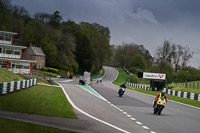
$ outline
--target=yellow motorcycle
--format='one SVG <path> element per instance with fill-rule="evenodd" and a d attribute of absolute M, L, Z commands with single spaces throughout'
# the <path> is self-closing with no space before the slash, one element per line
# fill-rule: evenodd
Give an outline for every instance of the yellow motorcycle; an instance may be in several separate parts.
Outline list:
<path fill-rule="evenodd" d="M 160 115 L 166 104 L 166 102 L 164 98 L 159 98 L 156 103 L 155 107 L 154 108 L 154 114 L 156 114 Z"/>

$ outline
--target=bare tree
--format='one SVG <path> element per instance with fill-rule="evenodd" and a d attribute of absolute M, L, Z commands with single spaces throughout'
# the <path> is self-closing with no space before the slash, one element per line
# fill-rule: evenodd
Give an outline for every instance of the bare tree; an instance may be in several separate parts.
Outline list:
<path fill-rule="evenodd" d="M 183 55 L 183 50 L 184 48 L 180 45 L 173 44 L 172 47 L 172 58 L 175 69 L 175 72 L 177 72 L 180 66 L 181 59 Z"/>
<path fill-rule="evenodd" d="M 162 72 L 164 62 L 165 63 L 171 63 L 171 55 L 172 57 L 171 52 L 171 42 L 167 40 L 164 40 L 163 45 L 162 46 L 157 48 L 156 53 L 156 58 L 157 60 L 160 64 L 160 72 Z"/>
<path fill-rule="evenodd" d="M 189 61 L 193 56 L 194 52 L 191 52 L 189 47 L 184 47 L 183 52 L 182 61 L 181 65 L 182 63 L 182 67 L 185 67 Z"/>
<path fill-rule="evenodd" d="M 160 46 L 157 48 L 155 57 L 156 59 L 158 64 L 160 64 L 160 72 L 162 72 L 164 66 L 163 65 L 167 63 L 169 64 L 173 64 L 175 69 L 175 72 L 177 72 L 180 67 L 185 67 L 191 58 L 192 58 L 193 54 L 188 47 L 184 47 L 180 45 L 172 44 L 170 41 L 166 40 L 162 43 L 164 44 L 160 47 Z"/>

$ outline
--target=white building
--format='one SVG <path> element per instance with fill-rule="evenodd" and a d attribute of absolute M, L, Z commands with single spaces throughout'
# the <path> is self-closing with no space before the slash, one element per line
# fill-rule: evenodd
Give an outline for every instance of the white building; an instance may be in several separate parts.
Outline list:
<path fill-rule="evenodd" d="M 0 31 L 0 68 L 5 68 L 9 70 L 15 72 L 13 73 L 26 74 L 31 74 L 32 72 L 32 64 L 36 62 L 35 61 L 29 60 L 22 60 L 22 53 L 23 49 L 27 49 L 26 48 L 25 46 L 19 46 L 13 45 L 14 35 L 17 35 L 17 33 L 12 32 Z"/>

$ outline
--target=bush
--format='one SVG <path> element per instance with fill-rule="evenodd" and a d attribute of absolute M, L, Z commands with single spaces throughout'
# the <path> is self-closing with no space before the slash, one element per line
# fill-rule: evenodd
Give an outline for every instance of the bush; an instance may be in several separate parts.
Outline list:
<path fill-rule="evenodd" d="M 48 68 L 46 67 L 44 67 L 40 70 L 45 71 L 47 72 L 48 70 Z"/>
<path fill-rule="evenodd" d="M 140 72 L 144 72 L 142 70 L 134 67 L 130 67 L 129 70 L 130 72 L 137 75 L 139 71 Z"/>
<path fill-rule="evenodd" d="M 55 73 L 58 73 L 58 69 L 47 67 L 43 67 L 42 70 L 43 71 Z"/>
<path fill-rule="evenodd" d="M 48 68 L 48 72 L 57 73 L 58 73 L 58 69 L 52 68 Z"/>
<path fill-rule="evenodd" d="M 132 74 L 130 77 L 130 82 L 133 83 L 139 83 L 140 80 L 139 79 L 135 74 Z"/>

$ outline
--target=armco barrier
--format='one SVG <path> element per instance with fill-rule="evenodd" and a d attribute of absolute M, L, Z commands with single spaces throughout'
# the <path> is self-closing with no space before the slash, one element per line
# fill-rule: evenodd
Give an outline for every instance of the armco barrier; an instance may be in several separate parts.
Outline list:
<path fill-rule="evenodd" d="M 166 94 L 175 96 L 179 97 L 188 98 L 194 100 L 196 100 L 200 101 L 200 94 L 188 92 L 178 91 L 165 88 L 164 87 L 164 92 L 165 90 Z M 126 82 L 126 85 L 131 86 L 133 87 L 142 89 L 147 90 L 148 90 L 149 92 L 150 88 L 142 85 L 132 83 Z"/>
<path fill-rule="evenodd" d="M 37 84 L 37 79 L 35 78 L 27 80 L 16 81 L 8 82 L 0 83 L 0 95 L 3 94 L 4 94 L 18 90 L 25 88 L 27 88 Z"/>

